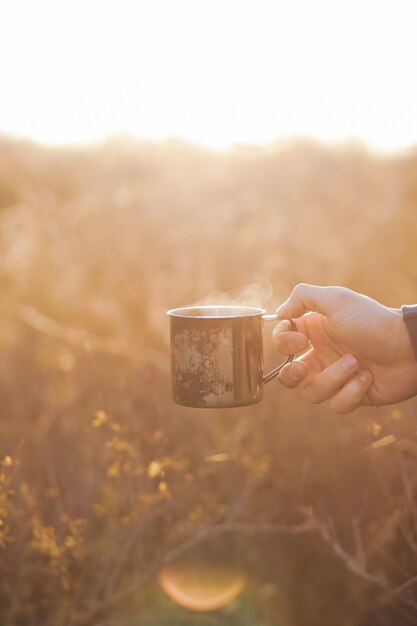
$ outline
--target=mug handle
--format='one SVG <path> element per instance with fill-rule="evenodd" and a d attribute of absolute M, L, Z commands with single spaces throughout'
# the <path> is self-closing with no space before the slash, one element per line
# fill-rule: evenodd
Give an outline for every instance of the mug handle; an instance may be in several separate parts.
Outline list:
<path fill-rule="evenodd" d="M 263 376 L 263 380 L 264 384 L 274 379 L 284 366 L 292 362 L 295 355 L 287 356 L 287 359 L 283 363 L 276 367 L 267 374 Z M 278 317 L 279 316 L 275 313 L 271 314 L 263 314 L 262 317 L 264 321 L 282 321 L 282 318 Z M 291 324 L 291 328 L 294 332 L 297 330 L 296 325 L 293 319 L 290 319 Z"/>

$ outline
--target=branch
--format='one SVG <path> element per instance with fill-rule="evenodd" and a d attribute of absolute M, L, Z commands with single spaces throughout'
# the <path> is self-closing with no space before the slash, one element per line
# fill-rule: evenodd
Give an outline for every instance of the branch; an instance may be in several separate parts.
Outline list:
<path fill-rule="evenodd" d="M 274 534 L 297 535 L 309 532 L 313 532 L 317 530 L 315 523 L 310 518 L 305 521 L 297 525 L 292 525 L 278 524 L 266 522 L 225 522 L 212 526 L 200 528 L 197 533 L 174 548 L 166 555 L 163 562 L 167 563 L 171 562 L 196 545 L 212 537 L 230 533 L 269 533 Z"/>
<path fill-rule="evenodd" d="M 314 516 L 313 517 L 316 527 L 321 536 L 331 548 L 334 553 L 339 559 L 343 561 L 346 566 L 354 575 L 363 579 L 377 586 L 391 597 L 405 606 L 417 611 L 417 602 L 400 595 L 404 591 L 417 582 L 417 577 L 413 578 L 396 588 L 391 588 L 383 578 L 373 574 L 367 570 L 365 566 L 360 563 L 350 555 L 344 549 L 335 539 L 331 534 L 327 526 L 321 522 Z"/>
<path fill-rule="evenodd" d="M 152 365 L 164 371 L 168 371 L 168 360 L 164 354 L 148 347 L 140 346 L 137 350 L 133 351 L 128 341 L 117 338 L 103 336 L 91 333 L 85 330 L 64 325 L 46 316 L 33 307 L 23 305 L 19 307 L 19 318 L 30 327 L 50 337 L 64 342 L 70 345 L 89 351 L 99 352 L 115 356 L 122 357 Z"/>
<path fill-rule="evenodd" d="M 129 595 L 137 591 L 157 570 L 161 564 L 168 564 L 195 546 L 212 537 L 228 533 L 242 532 L 247 533 L 267 533 L 293 535 L 297 535 L 317 530 L 314 522 L 310 518 L 297 525 L 293 525 L 277 524 L 265 522 L 235 522 L 231 523 L 225 522 L 199 529 L 193 536 L 185 540 L 172 549 L 161 559 L 157 558 L 148 571 L 134 578 L 130 585 L 113 594 L 111 597 L 104 599 L 90 607 L 88 611 L 78 618 L 75 622 L 78 626 L 87 626 L 91 619 L 105 609 L 115 605 Z"/>

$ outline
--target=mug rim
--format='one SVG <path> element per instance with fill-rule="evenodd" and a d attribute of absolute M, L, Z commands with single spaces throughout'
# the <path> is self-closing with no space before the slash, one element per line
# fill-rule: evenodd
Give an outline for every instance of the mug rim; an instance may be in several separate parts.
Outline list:
<path fill-rule="evenodd" d="M 192 320 L 202 319 L 226 319 L 261 316 L 265 314 L 266 310 L 259 307 L 254 307 L 239 305 L 193 305 L 191 306 L 181 307 L 168 310 L 167 313 L 170 317 L 174 317 Z M 207 313 L 216 309 L 219 310 L 226 310 L 226 313 L 218 315 L 191 315 L 187 312 L 194 310 L 202 310 Z M 235 310 L 236 314 L 231 313 Z M 240 309 L 240 313 L 236 312 Z"/>

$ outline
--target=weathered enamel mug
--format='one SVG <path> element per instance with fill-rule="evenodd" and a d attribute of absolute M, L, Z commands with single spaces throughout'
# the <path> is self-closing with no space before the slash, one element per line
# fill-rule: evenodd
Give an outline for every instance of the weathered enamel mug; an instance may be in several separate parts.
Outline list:
<path fill-rule="evenodd" d="M 176 403 L 190 407 L 211 408 L 238 407 L 257 403 L 262 399 L 264 385 L 275 377 L 284 365 L 292 361 L 294 357 L 290 356 L 281 364 L 265 375 L 263 371 L 263 327 L 265 321 L 279 321 L 277 314 L 268 314 L 260 308 L 237 306 L 196 306 L 173 309 L 166 313 L 170 316 L 171 330 L 171 371 L 173 399 Z"/>

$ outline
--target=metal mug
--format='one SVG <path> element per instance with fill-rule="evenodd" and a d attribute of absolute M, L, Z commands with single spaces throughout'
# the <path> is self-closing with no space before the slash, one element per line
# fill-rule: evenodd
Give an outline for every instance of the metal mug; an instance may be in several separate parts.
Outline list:
<path fill-rule="evenodd" d="M 176 403 L 190 407 L 209 408 L 237 407 L 254 404 L 262 400 L 264 384 L 271 380 L 278 374 L 282 367 L 294 359 L 292 355 L 265 376 L 263 372 L 263 321 L 276 321 L 280 319 L 276 314 L 268 314 L 261 308 L 238 306 L 194 306 L 174 309 L 167 312 L 170 317 L 171 327 L 171 370 L 173 399 Z"/>

